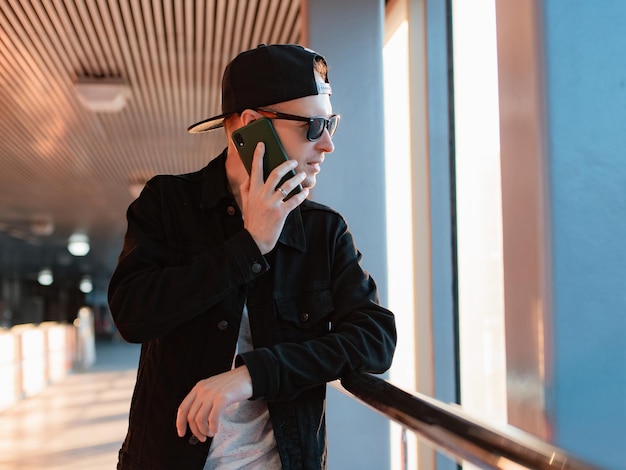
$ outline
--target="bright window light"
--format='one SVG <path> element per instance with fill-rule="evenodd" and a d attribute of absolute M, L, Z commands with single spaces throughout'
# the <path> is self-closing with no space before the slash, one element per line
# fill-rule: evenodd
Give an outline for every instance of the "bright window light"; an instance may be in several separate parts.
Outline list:
<path fill-rule="evenodd" d="M 385 45 L 383 52 L 384 76 L 385 151 L 387 238 L 388 272 L 388 289 L 389 307 L 395 313 L 398 336 L 397 346 L 392 367 L 390 371 L 390 380 L 393 384 L 410 392 L 415 389 L 416 378 L 415 351 L 414 293 L 412 207 L 412 189 L 410 151 L 409 76 L 408 47 L 408 23 L 404 21 Z M 392 468 L 402 468 L 403 457 L 400 443 L 406 443 L 408 468 L 415 468 L 413 463 L 417 461 L 415 435 L 409 432 L 403 440 L 402 427 L 392 422 L 391 429 Z"/>
<path fill-rule="evenodd" d="M 504 303 L 500 166 L 499 110 L 495 0 L 453 0 L 455 134 L 456 185 L 460 340 L 461 385 L 463 409 L 483 418 L 506 422 L 506 374 L 504 332 Z"/>

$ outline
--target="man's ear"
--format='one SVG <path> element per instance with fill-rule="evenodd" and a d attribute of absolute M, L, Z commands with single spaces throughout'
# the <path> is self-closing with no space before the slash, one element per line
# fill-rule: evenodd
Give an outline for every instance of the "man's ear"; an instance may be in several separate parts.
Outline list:
<path fill-rule="evenodd" d="M 256 111 L 251 109 L 245 109 L 245 110 L 241 112 L 240 117 L 241 122 L 242 126 L 243 126 L 247 125 L 256 120 L 263 117 L 263 115 Z"/>

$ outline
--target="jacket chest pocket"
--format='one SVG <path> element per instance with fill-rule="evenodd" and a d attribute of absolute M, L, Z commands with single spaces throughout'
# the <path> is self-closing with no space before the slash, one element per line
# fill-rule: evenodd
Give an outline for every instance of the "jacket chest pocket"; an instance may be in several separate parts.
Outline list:
<path fill-rule="evenodd" d="M 331 329 L 331 320 L 334 309 L 330 289 L 321 289 L 315 291 L 304 293 L 293 297 L 276 299 L 277 318 L 280 341 L 291 341 L 298 342 L 322 336 L 328 333 Z"/>

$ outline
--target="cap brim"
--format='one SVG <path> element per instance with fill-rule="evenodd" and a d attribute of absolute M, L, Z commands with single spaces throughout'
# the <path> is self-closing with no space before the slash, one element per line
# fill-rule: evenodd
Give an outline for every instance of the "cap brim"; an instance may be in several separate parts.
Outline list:
<path fill-rule="evenodd" d="M 200 121 L 190 126 L 187 130 L 190 133 L 201 133 L 209 131 L 215 129 L 223 127 L 224 119 L 226 115 L 222 113 L 222 115 L 217 116 Z"/>

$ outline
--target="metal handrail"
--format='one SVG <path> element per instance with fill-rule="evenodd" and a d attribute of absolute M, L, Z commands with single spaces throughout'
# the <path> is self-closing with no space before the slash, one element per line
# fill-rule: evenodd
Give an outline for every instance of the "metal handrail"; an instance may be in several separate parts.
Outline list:
<path fill-rule="evenodd" d="M 484 424 L 466 414 L 457 405 L 449 405 L 419 393 L 409 394 L 386 381 L 370 374 L 353 374 L 340 379 L 341 386 L 333 384 L 336 388 L 348 394 L 399 424 L 413 431 L 439 449 L 458 461 L 465 461 L 486 469 L 502 469 L 511 468 L 511 463 L 535 470 L 600 470 L 598 466 L 593 466 L 534 436 L 509 425 Z"/>

